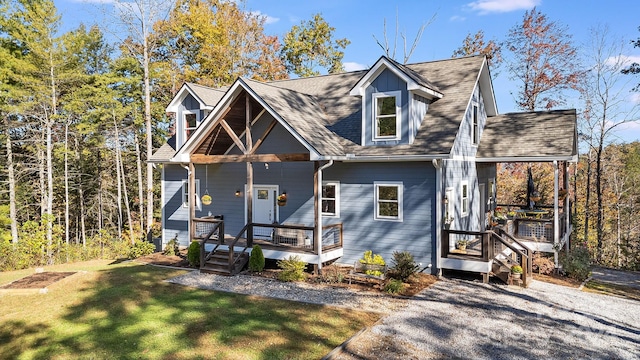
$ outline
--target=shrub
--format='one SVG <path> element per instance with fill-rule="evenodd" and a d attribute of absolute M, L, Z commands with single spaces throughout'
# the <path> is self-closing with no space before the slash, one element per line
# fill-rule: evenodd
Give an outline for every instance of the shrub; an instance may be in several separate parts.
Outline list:
<path fill-rule="evenodd" d="M 511 268 L 511 273 L 514 274 L 523 274 L 523 268 L 519 265 L 513 265 Z"/>
<path fill-rule="evenodd" d="M 155 250 L 155 245 L 152 243 L 140 241 L 137 241 L 130 247 L 128 257 L 130 259 L 135 259 L 147 255 L 152 254 Z"/>
<path fill-rule="evenodd" d="M 535 253 L 533 259 L 532 264 L 532 268 L 533 272 L 536 272 L 540 274 L 547 275 L 551 275 L 555 269 L 555 265 L 553 261 L 549 257 L 543 256 L 538 253 Z"/>
<path fill-rule="evenodd" d="M 585 281 L 590 275 L 590 255 L 587 247 L 582 245 L 578 245 L 571 248 L 570 253 L 561 255 L 559 260 L 568 276 L 579 281 Z"/>
<path fill-rule="evenodd" d="M 179 254 L 179 241 L 176 234 L 176 236 L 167 243 L 165 248 L 163 252 L 164 255 L 171 256 Z"/>
<path fill-rule="evenodd" d="M 378 265 L 382 266 L 386 265 L 384 259 L 378 254 L 373 254 L 371 250 L 369 250 L 364 252 L 363 257 L 358 261 L 361 263 L 367 265 Z M 368 275 L 379 276 L 383 275 L 382 271 L 376 270 L 367 270 L 364 272 Z"/>
<path fill-rule="evenodd" d="M 200 265 L 200 253 L 201 247 L 199 242 L 197 241 L 192 241 L 188 248 L 187 257 L 187 259 L 191 267 L 199 267 Z"/>
<path fill-rule="evenodd" d="M 283 282 L 301 281 L 306 279 L 306 275 L 304 271 L 306 267 L 306 263 L 302 261 L 300 257 L 296 255 L 295 256 L 291 255 L 288 259 L 280 260 L 277 263 L 278 267 L 282 269 L 282 270 L 278 276 L 279 281 L 285 281 Z"/>
<path fill-rule="evenodd" d="M 386 283 L 384 289 L 385 292 L 392 294 L 396 294 L 402 292 L 404 289 L 404 283 L 400 280 L 396 279 L 392 279 Z"/>
<path fill-rule="evenodd" d="M 260 245 L 254 245 L 249 259 L 249 270 L 253 272 L 260 272 L 264 269 L 265 265 L 265 259 L 262 251 Z"/>
<path fill-rule="evenodd" d="M 401 280 L 403 283 L 419 270 L 419 265 L 415 261 L 413 255 L 407 251 L 400 252 L 396 251 L 393 254 L 393 266 L 389 272 L 389 276 L 395 279 Z"/>

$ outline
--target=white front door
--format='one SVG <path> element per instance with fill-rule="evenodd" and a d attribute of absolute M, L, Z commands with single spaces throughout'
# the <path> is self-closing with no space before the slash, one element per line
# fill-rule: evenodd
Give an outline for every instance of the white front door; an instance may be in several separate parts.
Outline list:
<path fill-rule="evenodd" d="M 252 217 L 254 223 L 271 224 L 278 221 L 278 209 L 276 200 L 278 189 L 278 185 L 254 185 L 253 194 L 253 210 Z M 254 236 L 263 237 L 270 237 L 272 228 L 254 227 Z"/>

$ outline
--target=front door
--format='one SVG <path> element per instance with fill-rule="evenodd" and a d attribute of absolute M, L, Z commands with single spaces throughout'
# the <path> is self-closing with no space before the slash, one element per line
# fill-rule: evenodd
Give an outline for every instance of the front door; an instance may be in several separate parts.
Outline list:
<path fill-rule="evenodd" d="M 253 196 L 253 211 L 252 215 L 254 224 L 255 223 L 271 224 L 278 221 L 278 210 L 276 201 L 278 189 L 278 185 L 254 185 Z M 268 238 L 271 234 L 271 228 L 255 227 L 254 230 L 254 236 L 262 238 Z"/>

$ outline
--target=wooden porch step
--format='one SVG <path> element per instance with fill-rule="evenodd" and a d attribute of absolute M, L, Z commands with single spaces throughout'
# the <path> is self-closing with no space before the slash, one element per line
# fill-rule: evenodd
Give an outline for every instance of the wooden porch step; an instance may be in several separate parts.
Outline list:
<path fill-rule="evenodd" d="M 240 272 L 248 262 L 249 257 L 247 253 L 243 253 L 240 260 L 230 272 L 229 269 L 229 252 L 225 250 L 218 250 L 200 267 L 200 272 L 206 273 L 210 273 L 229 276 L 234 275 Z"/>

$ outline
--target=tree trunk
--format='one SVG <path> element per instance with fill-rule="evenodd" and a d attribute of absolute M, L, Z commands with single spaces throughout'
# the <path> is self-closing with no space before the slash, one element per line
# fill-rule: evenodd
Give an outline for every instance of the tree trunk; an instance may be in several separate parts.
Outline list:
<path fill-rule="evenodd" d="M 11 128 L 9 122 L 8 117 L 5 117 L 6 131 L 7 166 L 9 189 L 9 203 L 12 243 L 15 245 L 18 241 L 18 227 L 16 205 L 15 177 L 13 160 L 12 145 L 10 130 Z"/>
<path fill-rule="evenodd" d="M 585 190 L 585 209 L 584 232 L 584 239 L 585 243 L 588 242 L 589 236 L 589 232 L 590 208 L 589 210 L 590 202 L 590 198 L 591 192 L 590 194 L 591 178 L 591 156 L 592 152 L 590 148 L 588 151 L 587 160 L 586 179 Z"/>
<path fill-rule="evenodd" d="M 69 181 L 68 158 L 68 139 L 69 125 L 68 120 L 65 124 L 65 133 L 64 156 L 64 171 L 65 193 L 65 242 L 67 246 L 69 245 L 70 227 L 70 212 L 69 205 L 70 201 L 69 190 Z M 68 262 L 68 256 L 67 259 Z"/>
<path fill-rule="evenodd" d="M 596 153 L 596 172 L 595 176 L 596 188 L 597 212 L 596 227 L 597 239 L 597 248 L 596 259 L 598 263 L 602 263 L 603 241 L 604 230 L 603 227 L 603 211 L 602 188 L 601 177 L 602 179 L 602 163 L 603 141 L 600 141 L 600 145 Z"/>
<path fill-rule="evenodd" d="M 123 228 L 122 219 L 122 182 L 121 178 L 120 155 L 120 142 L 117 122 L 114 111 L 112 113 L 114 128 L 115 154 L 116 173 L 117 181 L 117 207 L 118 229 L 118 236 L 120 240 L 122 237 L 122 226 Z"/>
<path fill-rule="evenodd" d="M 134 130 L 134 137 L 136 156 L 136 160 L 138 183 L 139 211 L 140 232 L 140 237 L 142 237 L 142 231 L 145 229 L 144 224 L 144 185 L 142 171 L 142 163 L 140 145 L 137 130 Z"/>
<path fill-rule="evenodd" d="M 84 200 L 83 183 L 82 172 L 84 168 L 82 165 L 82 160 L 81 153 L 79 147 L 79 143 L 77 137 L 73 140 L 75 140 L 75 144 L 76 160 L 79 165 L 78 178 L 78 193 L 80 212 L 80 224 L 81 232 L 80 236 L 82 243 L 83 247 L 86 247 L 86 230 L 85 217 Z"/>
<path fill-rule="evenodd" d="M 144 87 L 145 114 L 146 136 L 147 184 L 146 182 L 147 188 L 147 207 L 146 211 L 147 215 L 146 228 L 146 235 L 149 236 L 152 230 L 153 224 L 153 207 L 154 203 L 153 184 L 153 165 L 149 161 L 152 155 L 153 150 L 152 133 L 151 105 L 150 88 L 149 53 L 149 46 L 146 26 L 149 26 L 146 22 L 142 24 L 143 26 L 143 34 L 145 34 L 143 41 L 143 55 Z"/>

